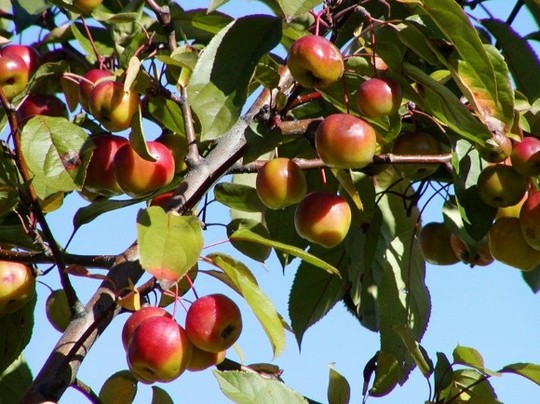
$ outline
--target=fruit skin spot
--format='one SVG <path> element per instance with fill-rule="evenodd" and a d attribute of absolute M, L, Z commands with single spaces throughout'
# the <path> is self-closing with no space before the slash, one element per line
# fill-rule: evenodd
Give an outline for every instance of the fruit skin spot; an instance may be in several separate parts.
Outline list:
<path fill-rule="evenodd" d="M 70 170 L 74 170 L 79 168 L 82 162 L 80 155 L 80 154 L 74 151 L 69 151 L 67 152 L 61 156 L 61 160 L 63 165 L 68 171 Z"/>

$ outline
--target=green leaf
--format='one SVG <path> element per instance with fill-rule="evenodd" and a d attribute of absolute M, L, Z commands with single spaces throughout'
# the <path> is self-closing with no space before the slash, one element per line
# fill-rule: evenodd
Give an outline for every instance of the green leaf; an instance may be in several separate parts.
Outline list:
<path fill-rule="evenodd" d="M 172 398 L 167 391 L 157 386 L 152 386 L 152 399 L 151 404 L 174 404 L 174 402 Z"/>
<path fill-rule="evenodd" d="M 369 392 L 371 396 L 377 397 L 381 397 L 389 394 L 400 381 L 402 376 L 402 371 L 401 366 L 396 358 L 391 354 L 384 352 L 379 352 L 377 356 L 377 365 L 375 369 L 375 380 Z"/>
<path fill-rule="evenodd" d="M 274 357 L 279 356 L 283 351 L 285 344 L 285 337 L 283 325 L 281 319 L 270 300 L 259 287 L 251 271 L 242 263 L 226 255 L 215 253 L 207 256 L 214 264 L 225 272 L 239 290 L 241 294 L 256 316 L 267 335 L 273 350 Z"/>
<path fill-rule="evenodd" d="M 421 372 L 426 378 L 430 377 L 433 371 L 433 365 L 430 359 L 424 349 L 420 345 L 412 336 L 409 329 L 404 326 L 395 326 L 394 330 L 398 333 L 414 361 Z"/>
<path fill-rule="evenodd" d="M 141 266 L 148 272 L 159 280 L 172 282 L 176 282 L 196 264 L 203 247 L 203 235 L 198 219 L 194 216 L 181 216 L 174 212 L 166 212 L 160 207 L 154 206 L 139 211 L 137 219 L 138 246 Z"/>
<path fill-rule="evenodd" d="M 80 31 L 84 29 L 82 24 L 76 23 L 70 25 L 71 31 L 83 49 L 86 57 L 90 63 L 94 63 L 97 61 L 93 46 L 95 46 L 100 56 L 104 57 L 113 55 L 114 49 L 111 45 L 110 32 L 105 29 L 92 26 L 89 27 L 93 42 L 88 39 L 86 34 Z"/>
<path fill-rule="evenodd" d="M 180 106 L 175 102 L 169 99 L 162 97 L 150 97 L 148 104 L 148 109 L 150 114 L 164 126 L 171 131 L 180 134 L 184 134 L 184 122 L 182 112 Z"/>
<path fill-rule="evenodd" d="M 255 188 L 247 185 L 224 182 L 220 182 L 214 188 L 214 195 L 217 201 L 230 208 L 242 211 L 251 212 L 260 212 L 265 210 L 266 208 L 258 196 Z"/>
<path fill-rule="evenodd" d="M 509 67 L 518 90 L 525 94 L 531 103 L 540 97 L 540 81 L 536 78 L 540 77 L 540 63 L 534 51 L 528 42 L 523 39 L 512 27 L 498 19 L 493 18 L 481 20 L 482 25 L 487 28 L 496 39 L 501 48 Z"/>
<path fill-rule="evenodd" d="M 468 73 L 466 78 L 459 74 L 454 76 L 466 96 L 483 118 L 494 117 L 505 123 L 514 118 L 507 115 L 513 107 L 500 98 L 499 85 L 493 64 L 484 47 L 479 36 L 470 19 L 458 3 L 453 0 L 424 0 L 422 7 L 448 39 L 454 46 L 460 57 L 456 62 L 466 69 Z"/>
<path fill-rule="evenodd" d="M 143 199 L 115 200 L 111 200 L 104 198 L 99 198 L 87 206 L 78 209 L 73 218 L 73 224 L 75 232 L 82 226 L 89 223 L 102 214 L 136 204 L 141 202 Z"/>
<path fill-rule="evenodd" d="M 11 245 L 23 248 L 29 250 L 36 250 L 38 249 L 33 238 L 29 235 L 27 230 L 20 224 L 8 224 L 0 223 L 0 243 L 4 245 Z"/>
<path fill-rule="evenodd" d="M 19 184 L 19 177 L 17 169 L 12 158 L 8 157 L 6 153 L 0 153 L 0 216 L 1 216 L 8 212 L 17 205 L 19 198 L 18 188 Z"/>
<path fill-rule="evenodd" d="M 483 359 L 480 353 L 476 349 L 469 347 L 462 346 L 458 345 L 453 352 L 453 359 L 454 363 L 468 366 L 474 368 L 483 373 L 493 376 L 499 375 L 499 373 L 491 371 L 485 368 Z"/>
<path fill-rule="evenodd" d="M 313 255 L 299 248 L 278 242 L 268 238 L 265 238 L 247 229 L 239 229 L 229 238 L 237 240 L 249 241 L 272 247 L 275 249 L 300 258 L 310 264 L 315 268 L 315 267 L 323 269 L 331 274 L 339 275 L 339 270 L 332 265 Z"/>
<path fill-rule="evenodd" d="M 493 388 L 485 376 L 477 371 L 472 369 L 462 369 L 454 371 L 452 384 L 442 393 L 440 398 L 442 402 L 470 403 L 479 404 L 502 404 L 497 399 L 497 397 Z"/>
<path fill-rule="evenodd" d="M 76 125 L 69 122 L 64 118 L 41 116 L 35 116 L 24 125 L 21 135 L 21 144 L 22 152 L 32 176 L 32 183 L 38 196 L 42 199 L 59 191 L 65 192 L 81 189 L 84 180 L 86 168 L 90 159 L 93 145 L 90 139 L 83 129 Z"/>
<path fill-rule="evenodd" d="M 530 287 L 533 292 L 533 293 L 537 293 L 540 289 L 540 266 L 538 266 L 532 270 L 528 271 L 523 271 L 522 274 L 523 277 L 528 286 Z M 0 233 L 1 235 L 1 231 L 0 229 Z"/>
<path fill-rule="evenodd" d="M 329 373 L 329 383 L 327 392 L 328 404 L 348 404 L 350 400 L 350 386 L 347 380 L 340 373 L 335 370 L 333 366 L 330 366 Z"/>
<path fill-rule="evenodd" d="M 524 363 L 516 363 L 512 364 L 506 366 L 499 371 L 501 373 L 512 373 L 517 374 L 526 378 L 538 385 L 540 385 L 540 364 Z"/>
<path fill-rule="evenodd" d="M 314 270 L 314 266 L 308 262 L 302 261 L 299 266 L 293 282 L 289 298 L 289 316 L 291 320 L 291 325 L 295 334 L 299 347 L 300 347 L 305 332 L 310 326 L 314 324 L 326 315 L 335 304 L 342 299 L 346 283 L 342 278 L 327 272 Z M 338 266 L 343 259 L 344 253 L 343 249 L 333 249 L 326 252 L 325 259 L 332 264 Z M 323 247 L 316 247 L 320 253 Z"/>
<path fill-rule="evenodd" d="M 22 32 L 33 24 L 40 21 L 42 12 L 49 8 L 50 4 L 44 0 L 16 0 L 12 1 L 13 9 L 13 18 L 17 32 Z"/>
<path fill-rule="evenodd" d="M 137 154 L 142 158 L 148 161 L 154 162 L 157 160 L 149 152 L 144 134 L 144 130 L 142 122 L 142 113 L 140 105 L 137 112 L 134 116 L 130 125 L 131 129 L 129 136 L 129 141 L 131 145 Z"/>
<path fill-rule="evenodd" d="M 453 371 L 452 366 L 447 357 L 442 352 L 437 352 L 437 361 L 435 367 L 434 377 L 435 385 L 435 391 L 439 392 L 447 388 L 452 382 L 452 377 Z"/>
<path fill-rule="evenodd" d="M 99 397 L 102 404 L 131 404 L 136 396 L 138 383 L 129 370 L 121 370 L 108 377 L 99 391 Z"/>
<path fill-rule="evenodd" d="M 2 397 L 2 404 L 18 404 L 33 380 L 31 371 L 22 353 L 21 353 L 17 359 L 6 369 L 0 375 L 0 397 Z"/>
<path fill-rule="evenodd" d="M 272 249 L 268 246 L 264 246 L 256 243 L 240 241 L 232 239 L 231 243 L 237 250 L 256 261 L 263 262 L 270 256 Z M 267 229 L 260 222 L 250 219 L 233 219 L 227 226 L 227 236 L 230 237 L 236 231 L 242 228 L 246 228 L 258 234 L 262 237 L 266 238 L 270 237 Z"/>
<path fill-rule="evenodd" d="M 213 372 L 219 384 L 220 388 L 227 398 L 238 404 L 272 404 L 276 403 L 299 404 L 308 404 L 307 400 L 301 395 L 291 389 L 283 383 L 279 381 L 263 377 L 256 373 L 237 371 L 222 371 L 214 370 Z"/>
<path fill-rule="evenodd" d="M 35 295 L 32 300 L 14 312 L 6 314 L 0 318 L 0 373 L 2 373 L 20 356 L 23 350 L 30 341 L 34 324 L 34 310 L 37 299 Z"/>
<path fill-rule="evenodd" d="M 207 9 L 199 9 L 184 11 L 179 7 L 171 7 L 171 16 L 175 26 L 175 30 L 182 33 L 184 35 L 189 39 L 193 39 L 197 42 L 202 43 L 206 43 L 212 39 L 219 31 L 232 21 L 231 17 L 225 14 L 218 12 L 207 13 Z"/>
<path fill-rule="evenodd" d="M 231 22 L 212 39 L 199 59 L 187 87 L 190 102 L 193 109 L 200 121 L 202 129 L 201 140 L 209 140 L 220 136 L 232 127 L 237 121 L 248 95 L 247 88 L 259 59 L 277 45 L 281 37 L 281 24 L 279 19 L 273 17 L 260 15 L 243 17 Z M 240 53 L 238 47 L 238 43 L 243 45 Z M 257 30 L 253 30 L 253 26 L 257 26 Z"/>
<path fill-rule="evenodd" d="M 211 0 L 209 5 L 208 8 L 208 13 L 212 12 L 216 10 L 221 6 L 230 1 L 228 0 Z"/>
<path fill-rule="evenodd" d="M 281 9 L 286 17 L 290 18 L 299 16 L 309 11 L 313 8 L 321 3 L 321 0 L 277 0 Z"/>
<path fill-rule="evenodd" d="M 469 111 L 449 89 L 436 81 L 412 64 L 406 63 L 403 65 L 405 73 L 422 86 L 419 90 L 419 94 L 424 110 L 432 115 L 462 137 L 476 143 L 483 144 L 485 139 L 491 138 L 491 132 L 475 118 Z"/>

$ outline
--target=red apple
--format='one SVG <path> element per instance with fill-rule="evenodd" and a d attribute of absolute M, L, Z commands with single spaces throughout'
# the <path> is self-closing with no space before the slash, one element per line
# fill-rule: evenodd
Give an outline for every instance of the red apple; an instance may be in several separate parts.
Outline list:
<path fill-rule="evenodd" d="M 144 159 L 128 144 L 122 145 L 116 152 L 113 162 L 113 167 L 116 179 L 122 190 L 129 195 L 136 196 L 145 194 L 169 184 L 172 180 L 174 176 L 174 159 L 169 149 L 162 144 L 154 141 L 147 144 L 150 155 L 156 159 L 155 161 L 149 161 Z"/>
<path fill-rule="evenodd" d="M 35 277 L 31 268 L 21 263 L 6 261 L 0 261 L 0 317 L 5 314 L 10 313 L 15 311 L 31 300 L 35 293 Z"/>
<path fill-rule="evenodd" d="M 90 112 L 88 103 L 90 95 L 96 84 L 97 83 L 103 80 L 109 80 L 114 81 L 115 78 L 111 71 L 99 69 L 92 69 L 85 73 L 79 83 L 78 90 L 79 102 L 85 111 Z"/>
<path fill-rule="evenodd" d="M 501 164 L 494 164 L 484 168 L 478 177 L 477 181 L 478 193 L 483 202 L 490 206 L 497 207 L 506 207 L 514 205 L 520 201 L 527 190 L 528 183 L 528 179 L 515 171 L 512 166 Z"/>
<path fill-rule="evenodd" d="M 189 362 L 186 368 L 191 371 L 201 371 L 210 367 L 216 365 L 220 363 L 225 359 L 226 351 L 216 352 L 218 353 L 212 352 L 204 351 L 200 349 L 195 346 L 193 346 L 192 354 Z"/>
<path fill-rule="evenodd" d="M 149 206 L 159 206 L 163 208 L 165 211 L 168 202 L 173 195 L 174 195 L 174 191 L 171 191 L 160 194 L 154 197 L 150 202 Z"/>
<path fill-rule="evenodd" d="M 522 141 L 515 144 L 512 150 L 511 159 L 512 166 L 516 172 L 524 176 L 530 176 L 532 177 L 540 175 L 540 139 L 531 136 L 527 136 L 522 139 Z"/>
<path fill-rule="evenodd" d="M 186 156 L 188 151 L 187 142 L 184 136 L 181 136 L 172 132 L 166 131 L 157 138 L 156 141 L 161 143 L 168 147 L 172 154 L 174 158 L 175 164 L 175 173 L 182 173 L 187 169 L 187 165 L 185 161 Z"/>
<path fill-rule="evenodd" d="M 256 182 L 256 190 L 259 197 L 266 206 L 272 209 L 280 209 L 299 202 L 305 196 L 307 188 L 307 183 L 303 172 L 294 161 L 287 158 L 275 158 L 265 163 L 257 173 Z"/>
<path fill-rule="evenodd" d="M 163 316 L 155 316 L 146 319 L 134 330 L 128 344 L 127 353 L 128 367 L 135 378 L 144 383 L 150 384 L 156 382 L 169 382 L 179 377 L 186 370 L 192 351 L 192 346 L 184 329 L 176 323 L 174 319 Z"/>
<path fill-rule="evenodd" d="M 5 55 L 0 57 L 0 86 L 8 100 L 12 100 L 17 95 L 23 92 L 29 81 L 29 71 L 23 59 L 16 55 Z"/>
<path fill-rule="evenodd" d="M 127 350 L 129 342 L 132 336 L 135 329 L 144 321 L 149 318 L 154 317 L 164 317 L 173 318 L 167 311 L 160 307 L 152 306 L 144 306 L 136 311 L 132 313 L 123 326 L 122 333 L 121 337 L 123 346 Z"/>
<path fill-rule="evenodd" d="M 89 97 L 88 103 L 91 114 L 108 130 L 112 132 L 121 131 L 126 129 L 130 126 L 133 116 L 137 113 L 139 105 L 139 97 L 135 90 L 124 91 L 124 87 L 123 83 L 115 81 L 105 80 L 96 84 Z"/>
<path fill-rule="evenodd" d="M 315 135 L 315 143 L 318 154 L 325 164 L 331 167 L 340 168 L 360 168 L 364 167 L 371 162 L 376 150 L 377 144 L 377 138 L 375 130 L 368 123 L 361 119 L 348 114 L 338 113 L 327 116 L 318 126 Z"/>
<path fill-rule="evenodd" d="M 540 191 L 536 190 L 529 193 L 521 208 L 519 216 L 519 222 L 525 241 L 532 247 L 537 250 L 540 250 Z"/>
<path fill-rule="evenodd" d="M 84 186 L 86 190 L 98 195 L 109 196 L 120 194 L 123 192 L 116 179 L 113 166 L 113 161 L 117 151 L 120 147 L 129 143 L 127 139 L 110 133 L 103 133 L 92 136 L 95 147 L 91 158 L 88 165 Z"/>
<path fill-rule="evenodd" d="M 211 294 L 196 299 L 188 309 L 185 322 L 186 332 L 193 345 L 204 351 L 213 352 L 217 353 L 226 350 L 234 344 L 240 335 L 242 328 L 242 319 L 240 311 L 237 305 L 228 297 L 222 294 Z"/>
<path fill-rule="evenodd" d="M 19 106 L 17 110 L 17 119 L 22 122 L 36 115 L 40 115 L 58 117 L 63 117 L 68 118 L 68 114 L 66 106 L 58 97 L 48 94 L 29 94 Z"/>
<path fill-rule="evenodd" d="M 75 11 L 82 14 L 86 14 L 90 13 L 98 6 L 104 1 L 102 0 L 73 0 L 72 4 Z"/>
<path fill-rule="evenodd" d="M 21 58 L 24 62 L 28 71 L 30 76 L 36 71 L 40 64 L 40 59 L 41 57 L 38 51 L 34 47 L 23 45 L 11 44 L 7 45 L 0 49 L 0 57 L 5 56 L 17 56 Z"/>
<path fill-rule="evenodd" d="M 311 242 L 319 244 L 327 248 L 331 248 L 341 243 L 346 236 L 350 227 L 351 221 L 351 211 L 349 205 L 345 199 L 338 195 L 320 192 L 312 192 L 307 195 L 298 205 L 295 212 L 294 223 L 297 233 L 302 237 Z"/>
<path fill-rule="evenodd" d="M 324 87 L 332 84 L 342 77 L 344 70 L 344 65 L 342 56 L 340 51 L 334 44 L 323 37 L 314 35 L 307 35 L 296 40 L 291 46 L 288 53 L 287 61 L 287 65 L 294 79 L 301 85 L 305 87 Z"/>
<path fill-rule="evenodd" d="M 356 103 L 361 112 L 366 116 L 372 118 L 377 118 L 393 114 L 398 111 L 401 103 L 402 97 L 401 87 L 398 82 L 390 78 L 371 78 L 361 83 L 358 88 L 356 94 Z"/>
<path fill-rule="evenodd" d="M 450 245 L 453 252 L 462 262 L 468 264 L 472 267 L 477 266 L 486 266 L 492 263 L 494 259 L 489 249 L 487 240 L 483 240 L 475 246 L 469 245 L 455 234 L 450 234 Z"/>
<path fill-rule="evenodd" d="M 437 155 L 442 153 L 441 145 L 437 139 L 428 133 L 422 132 L 405 132 L 398 136 L 395 141 L 393 147 L 392 152 L 397 155 Z M 394 167 L 403 177 L 412 180 L 418 180 L 427 177 L 435 172 L 438 168 L 438 164 L 395 164 Z"/>

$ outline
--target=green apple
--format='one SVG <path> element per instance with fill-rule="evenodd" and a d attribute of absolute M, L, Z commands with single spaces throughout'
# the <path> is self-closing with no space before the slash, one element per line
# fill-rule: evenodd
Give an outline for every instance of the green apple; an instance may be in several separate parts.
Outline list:
<path fill-rule="evenodd" d="M 305 87 L 324 87 L 333 84 L 342 77 L 344 70 L 344 62 L 340 50 L 331 42 L 323 37 L 315 35 L 307 35 L 296 40 L 291 46 L 288 53 L 287 61 L 287 65 L 294 79 L 301 85 Z"/>
<path fill-rule="evenodd" d="M 428 133 L 422 132 L 404 132 L 398 136 L 394 142 L 392 152 L 397 155 L 403 155 L 424 156 L 437 155 L 442 153 L 441 145 L 437 139 Z M 411 180 L 417 180 L 425 178 L 434 173 L 438 169 L 438 164 L 407 164 L 395 164 L 394 167 L 404 178 Z"/>
<path fill-rule="evenodd" d="M 70 323 L 71 316 L 71 312 L 65 291 L 62 289 L 58 289 L 51 292 L 46 301 L 46 316 L 53 327 L 60 332 L 64 332 Z"/>
<path fill-rule="evenodd" d="M 198 348 L 204 351 L 217 353 L 226 350 L 234 344 L 240 335 L 242 330 L 242 318 L 240 310 L 234 301 L 222 294 L 217 293 L 204 296 L 197 299 L 192 303 L 187 312 L 185 323 L 186 332 L 191 343 Z"/>
<path fill-rule="evenodd" d="M 519 221 L 523 236 L 526 242 L 532 247 L 537 250 L 540 250 L 540 191 L 536 190 L 529 193 L 520 210 Z"/>
<path fill-rule="evenodd" d="M 418 235 L 418 242 L 420 250 L 426 262 L 437 265 L 451 265 L 459 262 L 459 259 L 451 248 L 450 241 L 451 232 L 444 223 L 436 222 L 430 222 L 422 227 Z"/>
<path fill-rule="evenodd" d="M 507 207 L 517 204 L 523 197 L 526 192 L 529 183 L 528 178 L 517 173 L 511 166 L 502 164 L 493 164 L 484 168 L 478 177 L 477 181 L 478 193 L 483 202 L 490 206 L 497 207 Z"/>
<path fill-rule="evenodd" d="M 307 189 L 307 184 L 304 173 L 293 160 L 286 158 L 275 158 L 265 163 L 259 170 L 256 177 L 256 191 L 263 204 L 271 209 L 281 209 L 299 202 L 305 196 Z"/>

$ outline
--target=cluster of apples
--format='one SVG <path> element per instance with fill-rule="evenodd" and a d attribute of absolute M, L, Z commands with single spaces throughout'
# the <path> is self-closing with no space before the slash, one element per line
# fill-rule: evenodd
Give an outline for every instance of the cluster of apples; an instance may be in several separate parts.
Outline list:
<path fill-rule="evenodd" d="M 540 191 L 533 186 L 531 179 L 540 175 L 540 139 L 532 136 L 525 136 L 520 141 L 512 142 L 508 139 L 507 145 L 499 155 L 491 158 L 491 163 L 484 168 L 479 175 L 477 184 L 479 196 L 486 205 L 497 208 L 497 213 L 485 239 L 473 246 L 469 245 L 448 230 L 443 223 L 430 223 L 424 226 L 419 235 L 420 248 L 427 261 L 435 264 L 448 265 L 461 260 L 473 265 L 487 265 L 495 259 L 508 265 L 524 271 L 532 270 L 540 264 Z"/>
<path fill-rule="evenodd" d="M 126 351 L 128 367 L 135 378 L 143 383 L 150 384 L 156 382 L 169 382 L 177 378 L 186 370 L 199 371 L 218 364 L 224 360 L 226 351 L 237 341 L 242 329 L 242 317 L 237 305 L 225 295 L 216 293 L 204 296 L 195 300 L 188 309 L 185 320 L 185 328 L 178 324 L 168 311 L 160 307 L 146 306 L 130 315 L 122 330 L 122 343 Z"/>
<path fill-rule="evenodd" d="M 33 297 L 35 293 L 35 275 L 31 267 L 21 263 L 6 261 L 0 261 L 0 317 L 14 312 L 30 301 Z"/>
<path fill-rule="evenodd" d="M 303 172 L 294 161 L 286 158 L 276 158 L 267 162 L 258 172 L 256 180 L 256 190 L 262 202 L 271 209 L 280 209 L 298 203 L 295 213 L 294 224 L 298 234 L 309 241 L 330 248 L 340 244 L 347 234 L 351 223 L 351 210 L 349 204 L 342 196 L 325 192 L 307 192 L 306 180 Z M 315 148 L 320 158 L 328 167 L 342 169 L 360 169 L 366 167 L 372 161 L 378 147 L 377 134 L 373 127 L 364 119 L 345 113 L 335 113 L 326 117 L 318 126 L 315 133 Z M 342 77 L 344 70 L 344 62 L 340 51 L 335 45 L 323 37 L 316 35 L 307 35 L 295 41 L 289 49 L 287 64 L 292 76 L 301 86 L 321 88 L 333 84 Z M 381 117 L 396 113 L 402 100 L 401 88 L 397 82 L 390 78 L 371 78 L 362 83 L 358 88 L 356 94 L 356 103 L 365 116 L 373 118 Z"/>

